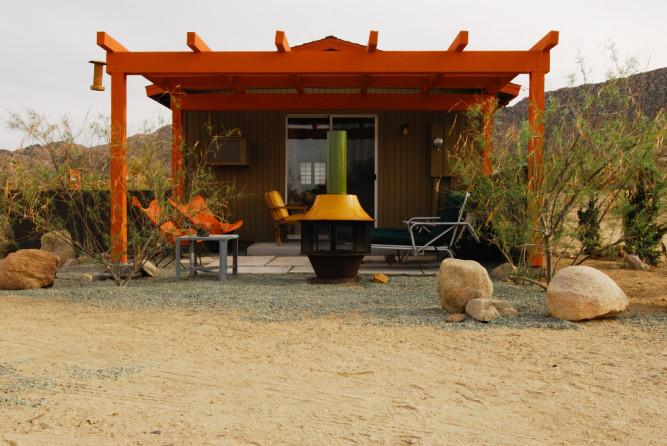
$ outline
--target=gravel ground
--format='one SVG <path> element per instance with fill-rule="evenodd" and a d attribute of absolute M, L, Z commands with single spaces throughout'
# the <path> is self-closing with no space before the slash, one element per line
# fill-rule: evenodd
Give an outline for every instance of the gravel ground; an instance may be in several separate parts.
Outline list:
<path fill-rule="evenodd" d="M 159 278 L 136 278 L 123 288 L 118 287 L 110 280 L 82 283 L 77 280 L 84 272 L 93 275 L 100 272 L 94 266 L 82 265 L 58 272 L 58 278 L 53 288 L 21 291 L 0 291 L 0 294 L 14 294 L 44 298 L 58 298 L 66 301 L 114 307 L 163 308 L 177 308 L 237 313 L 248 320 L 264 322 L 296 321 L 324 317 L 343 317 L 348 324 L 361 325 L 389 325 L 433 326 L 448 329 L 482 329 L 494 327 L 523 328 L 535 327 L 558 329 L 576 329 L 578 324 L 551 318 L 546 307 L 544 290 L 535 286 L 520 286 L 494 280 L 494 298 L 506 300 L 519 312 L 516 318 L 500 318 L 488 323 L 480 323 L 469 317 L 462 323 L 445 323 L 446 312 L 441 309 L 437 297 L 435 276 L 391 276 L 388 284 L 373 284 L 371 275 L 359 275 L 358 283 L 339 285 L 314 285 L 309 283 L 313 274 L 242 274 L 237 277 L 230 276 L 227 282 L 219 282 L 216 275 L 200 274 L 195 277 L 187 275 L 177 282 L 171 268 L 161 270 Z M 664 327 L 667 320 L 664 316 L 639 314 L 629 311 L 614 319 L 620 323 L 649 328 L 658 326 Z"/>

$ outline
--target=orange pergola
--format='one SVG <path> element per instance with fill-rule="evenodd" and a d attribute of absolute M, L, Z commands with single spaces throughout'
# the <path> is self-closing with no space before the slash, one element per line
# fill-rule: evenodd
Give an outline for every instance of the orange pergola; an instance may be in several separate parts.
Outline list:
<path fill-rule="evenodd" d="M 448 49 L 441 51 L 382 51 L 378 49 L 378 31 L 371 31 L 366 47 L 332 37 L 291 48 L 283 31 L 277 31 L 275 38 L 276 51 L 212 51 L 195 32 L 187 33 L 186 44 L 191 51 L 171 52 L 131 52 L 103 31 L 97 33 L 97 44 L 106 51 L 106 69 L 111 78 L 111 217 L 112 259 L 125 262 L 127 248 L 126 117 L 127 75 L 141 75 L 153 84 L 146 88 L 147 95 L 172 109 L 172 176 L 181 179 L 182 112 L 190 110 L 282 110 L 286 111 L 383 110 L 465 110 L 475 103 L 485 104 L 485 136 L 490 142 L 493 111 L 497 105 L 505 105 L 519 94 L 520 86 L 510 82 L 521 74 L 529 74 L 529 121 L 534 134 L 528 148 L 531 158 L 538 166 L 542 158 L 543 127 L 540 118 L 544 110 L 544 78 L 550 67 L 550 51 L 558 42 L 558 32 L 551 31 L 528 51 L 464 51 L 468 43 L 468 31 L 460 31 Z M 485 153 L 486 168 L 491 169 L 491 155 Z M 182 184 L 177 183 L 174 190 L 177 196 L 182 194 Z"/>

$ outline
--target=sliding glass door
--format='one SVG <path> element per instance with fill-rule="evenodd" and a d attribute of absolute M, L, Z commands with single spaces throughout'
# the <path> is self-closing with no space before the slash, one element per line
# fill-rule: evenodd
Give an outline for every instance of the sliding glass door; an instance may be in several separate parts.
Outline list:
<path fill-rule="evenodd" d="M 287 203 L 311 205 L 317 194 L 326 193 L 326 137 L 329 130 L 347 130 L 347 193 L 357 195 L 364 210 L 371 216 L 375 216 L 375 137 L 376 121 L 375 117 L 342 116 L 309 116 L 305 117 L 287 117 Z"/>

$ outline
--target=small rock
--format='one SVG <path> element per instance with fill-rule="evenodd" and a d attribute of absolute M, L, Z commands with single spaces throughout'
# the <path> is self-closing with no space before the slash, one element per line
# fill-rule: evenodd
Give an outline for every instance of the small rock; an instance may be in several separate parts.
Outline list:
<path fill-rule="evenodd" d="M 466 315 L 462 313 L 457 313 L 455 314 L 451 314 L 446 317 L 445 321 L 448 322 L 452 323 L 457 322 L 461 322 L 465 320 L 466 319 Z"/>
<path fill-rule="evenodd" d="M 482 322 L 488 322 L 502 316 L 515 317 L 518 315 L 517 311 L 508 303 L 504 301 L 496 299 L 472 299 L 467 303 L 465 311 L 469 315 L 475 319 Z"/>
<path fill-rule="evenodd" d="M 508 263 L 504 263 L 494 268 L 490 273 L 490 277 L 499 280 L 503 281 L 507 281 L 508 273 L 512 272 L 512 266 Z"/>
<path fill-rule="evenodd" d="M 69 259 L 76 259 L 76 255 L 73 246 L 71 235 L 68 231 L 63 230 L 61 231 L 54 231 L 44 234 L 41 238 L 41 249 L 43 251 L 50 252 L 58 256 L 60 260 L 57 267 L 62 267 Z"/>
<path fill-rule="evenodd" d="M 80 262 L 79 260 L 75 258 L 73 258 L 66 260 L 60 267 L 59 265 L 59 269 L 63 269 L 78 265 Z"/>
<path fill-rule="evenodd" d="M 376 273 L 374 274 L 373 283 L 384 284 L 388 283 L 389 279 L 388 276 L 380 273 Z"/>
<path fill-rule="evenodd" d="M 92 275 L 88 274 L 82 274 L 79 279 L 80 282 L 93 282 L 93 278 Z"/>
<path fill-rule="evenodd" d="M 159 269 L 155 264 L 150 261 L 146 260 L 142 266 L 141 269 L 142 273 L 147 276 L 152 277 L 157 277 L 159 274 Z"/>
<path fill-rule="evenodd" d="M 627 254 L 624 259 L 631 269 L 636 270 L 641 270 L 646 271 L 650 269 L 650 267 L 643 262 L 637 255 Z"/>

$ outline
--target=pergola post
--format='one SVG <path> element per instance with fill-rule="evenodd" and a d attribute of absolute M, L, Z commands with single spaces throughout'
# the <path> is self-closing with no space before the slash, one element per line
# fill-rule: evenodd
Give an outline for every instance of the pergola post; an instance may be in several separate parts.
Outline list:
<path fill-rule="evenodd" d="M 483 134 L 484 146 L 482 154 L 483 169 L 484 175 L 491 176 L 493 173 L 493 138 L 494 120 L 493 115 L 496 108 L 496 102 L 495 98 L 491 97 L 486 99 L 485 99 L 482 105 L 483 109 Z"/>
<path fill-rule="evenodd" d="M 527 161 L 527 175 L 528 219 L 530 225 L 538 225 L 541 204 L 536 195 L 537 190 L 542 181 L 543 167 L 544 123 L 545 97 L 545 72 L 531 72 L 529 78 L 529 124 L 531 132 L 531 137 L 528 144 Z M 529 262 L 536 267 L 543 266 L 542 250 L 538 248 L 529 250 Z M 531 241 L 537 245 L 540 239 L 538 234 Z"/>
<path fill-rule="evenodd" d="M 127 140 L 126 129 L 127 81 L 126 74 L 121 72 L 113 72 L 111 76 L 111 119 L 110 164 L 111 249 L 111 259 L 115 262 L 127 262 Z"/>
<path fill-rule="evenodd" d="M 183 197 L 183 140 L 182 117 L 182 109 L 176 105 L 174 100 L 172 102 L 171 108 L 172 114 L 172 141 L 171 152 L 172 174 L 172 191 L 174 198 L 180 201 Z"/>

